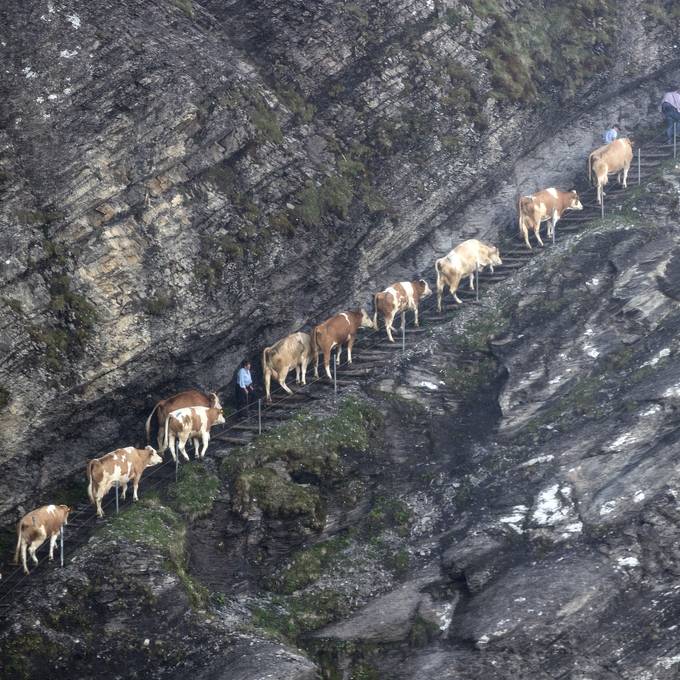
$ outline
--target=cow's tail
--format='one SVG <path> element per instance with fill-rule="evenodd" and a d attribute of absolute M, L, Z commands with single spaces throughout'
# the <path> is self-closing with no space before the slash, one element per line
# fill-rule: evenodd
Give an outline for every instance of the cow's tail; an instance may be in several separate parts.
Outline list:
<path fill-rule="evenodd" d="M 317 327 L 313 327 L 311 335 L 311 351 L 312 359 L 314 363 L 314 376 L 318 379 L 318 357 L 319 353 L 317 337 L 318 329 Z"/>
<path fill-rule="evenodd" d="M 17 524 L 17 543 L 14 556 L 14 563 L 18 565 L 21 550 L 22 538 L 21 526 L 23 521 L 21 518 Z"/>
<path fill-rule="evenodd" d="M 373 322 L 374 328 L 377 332 L 378 328 L 378 297 L 381 293 L 376 293 L 374 296 L 374 313 Z"/>
<path fill-rule="evenodd" d="M 90 500 L 93 504 L 96 504 L 93 485 L 93 469 L 97 461 L 94 459 L 88 461 L 87 467 L 88 487 L 88 496 Z"/>
<path fill-rule="evenodd" d="M 146 431 L 147 443 L 150 443 L 150 437 L 151 423 L 153 415 L 160 406 L 161 402 L 158 402 L 153 409 L 150 414 L 146 421 L 145 429 Z"/>
<path fill-rule="evenodd" d="M 274 367 L 269 363 L 269 357 L 272 351 L 273 347 L 264 347 L 262 355 L 262 363 L 263 373 L 268 370 L 271 374 L 278 381 L 278 374 Z"/>
<path fill-rule="evenodd" d="M 170 414 L 168 414 L 165 421 L 164 428 L 164 434 L 163 447 L 162 452 L 159 452 L 162 456 L 169 446 L 169 426 Z"/>

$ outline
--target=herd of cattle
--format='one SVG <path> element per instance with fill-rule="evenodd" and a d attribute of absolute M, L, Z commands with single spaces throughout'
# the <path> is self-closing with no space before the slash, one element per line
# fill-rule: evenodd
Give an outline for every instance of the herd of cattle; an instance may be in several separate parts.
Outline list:
<path fill-rule="evenodd" d="M 88 495 L 99 517 L 103 516 L 102 499 L 117 484 L 125 500 L 128 483 L 133 483 L 133 499 L 137 501 L 139 484 L 145 468 L 163 463 L 161 454 L 169 449 L 175 463 L 179 452 L 188 461 L 185 445 L 192 438 L 195 458 L 205 457 L 212 426 L 225 423 L 224 413 L 217 394 L 190 390 L 158 402 L 146 421 L 146 440 L 150 442 L 152 419 L 156 414 L 158 450 L 149 445 L 142 449 L 131 447 L 121 448 L 87 462 Z M 331 380 L 330 363 L 332 351 L 336 350 L 335 362 L 340 363 L 342 348 L 346 346 L 348 363 L 352 363 L 352 349 L 360 327 L 378 329 L 378 316 L 382 315 L 389 341 L 393 342 L 393 322 L 399 313 L 403 327 L 407 310 L 414 313 L 415 326 L 419 326 L 418 309 L 420 301 L 433 293 L 427 282 L 421 279 L 394 283 L 374 296 L 374 314 L 372 319 L 364 309 L 342 312 L 315 326 L 310 334 L 302 332 L 293 333 L 262 351 L 262 366 L 266 400 L 271 402 L 271 378 L 275 379 L 287 394 L 293 393 L 286 383 L 290 369 L 295 369 L 297 383 L 306 384 L 306 373 L 310 361 L 314 360 L 314 377 L 318 378 L 318 359 L 322 352 L 326 376 Z M 435 263 L 438 308 L 441 312 L 443 292 L 447 286 L 456 303 L 462 303 L 457 294 L 461 280 L 468 277 L 470 288 L 474 290 L 474 273 L 502 264 L 499 249 L 475 239 L 464 241 Z M 61 529 L 67 522 L 70 509 L 67 505 L 45 505 L 25 515 L 17 524 L 16 564 L 21 556 L 24 571 L 28 574 L 27 555 L 37 564 L 36 550 L 49 538 L 49 560 L 53 559 L 54 548 Z M 519 231 L 529 249 L 529 231 L 533 231 L 536 240 L 543 246 L 539 231 L 541 223 L 548 220 L 548 236 L 554 235 L 555 226 L 565 211 L 583 209 L 576 190 L 567 192 L 549 188 L 532 195 L 523 197 L 519 201 Z M 631 142 L 626 138 L 620 138 L 593 151 L 588 158 L 588 177 L 595 177 L 598 204 L 602 202 L 603 190 L 609 174 L 616 173 L 624 188 L 633 155 Z"/>

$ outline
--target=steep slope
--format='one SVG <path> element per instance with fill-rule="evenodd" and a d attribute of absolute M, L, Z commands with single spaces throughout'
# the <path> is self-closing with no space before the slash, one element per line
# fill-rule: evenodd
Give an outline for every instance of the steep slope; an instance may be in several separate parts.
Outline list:
<path fill-rule="evenodd" d="M 48 487 L 81 470 L 85 458 L 140 439 L 141 415 L 156 396 L 192 383 L 212 388 L 225 387 L 240 356 L 344 304 L 368 302 L 367 292 L 395 273 L 420 267 L 462 235 L 481 233 L 514 202 L 515 188 L 570 178 L 603 124 L 619 114 L 630 128 L 654 109 L 676 50 L 671 31 L 672 5 L 604 2 L 550 3 L 537 15 L 527 3 L 379 2 L 366 9 L 353 3 L 309 2 L 97 2 L 11 0 L 2 6 L 3 77 L 0 234 L 4 253 L 0 270 L 0 342 L 5 350 L 0 372 L 3 437 L 0 515 L 15 519 L 17 504 L 39 502 Z"/>

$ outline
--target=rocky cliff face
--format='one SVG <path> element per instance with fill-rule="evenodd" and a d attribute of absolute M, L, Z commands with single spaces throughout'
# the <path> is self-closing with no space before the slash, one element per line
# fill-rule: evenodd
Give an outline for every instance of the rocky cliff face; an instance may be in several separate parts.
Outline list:
<path fill-rule="evenodd" d="M 363 5 L 352 3 L 137 2 L 89 3 L 46 1 L 37 3 L 9 2 L 3 4 L 2 206 L 1 341 L 6 353 L 0 371 L 4 432 L 1 514 L 12 513 L 18 502 L 33 498 L 47 485 L 80 469 L 84 458 L 139 438 L 141 416 L 156 396 L 191 383 L 213 388 L 225 386 L 239 357 L 344 304 L 369 302 L 369 293 L 394 274 L 429 266 L 432 253 L 447 250 L 458 237 L 487 232 L 513 201 L 516 184 L 527 190 L 546 181 L 569 182 L 604 123 L 618 117 L 631 129 L 653 111 L 678 46 L 669 38 L 674 8 L 660 4 L 589 2 L 549 6 L 539 13 L 521 3 L 400 2 Z"/>
<path fill-rule="evenodd" d="M 0 369 L 3 439 L 0 511 L 8 527 L 20 504 L 46 500 L 92 456 L 141 439 L 142 421 L 154 398 L 189 384 L 223 390 L 238 357 L 348 303 L 367 304 L 372 292 L 394 276 L 429 270 L 432 258 L 466 235 L 499 239 L 517 193 L 549 184 L 571 185 L 604 124 L 617 119 L 630 129 L 656 124 L 659 94 L 678 73 L 671 3 L 552 2 L 539 12 L 523 3 L 410 3 L 250 2 L 8 3 L 2 7 L 3 91 L 0 168 L 0 341 L 6 351 Z M 214 445 L 209 463 L 99 530 L 63 571 L 48 572 L 32 595 L 15 604 L 1 631 L 1 657 L 11 677 L 45 677 L 65 667 L 76 677 L 129 672 L 124 657 L 153 677 L 252 678 L 417 678 L 672 678 L 677 670 L 674 627 L 676 490 L 675 447 L 678 171 L 669 167 L 612 220 L 564 242 L 431 336 L 402 365 L 333 407 L 319 403 L 307 417 L 238 455 Z"/>

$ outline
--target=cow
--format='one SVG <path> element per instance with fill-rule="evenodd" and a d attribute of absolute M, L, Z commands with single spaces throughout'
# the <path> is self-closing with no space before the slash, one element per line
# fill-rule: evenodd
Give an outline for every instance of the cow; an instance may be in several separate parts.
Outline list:
<path fill-rule="evenodd" d="M 536 239 L 540 245 L 544 245 L 540 235 L 540 223 L 548 220 L 548 236 L 552 237 L 558 221 L 567 210 L 582 210 L 583 206 L 576 191 L 572 190 L 567 192 L 558 190 L 552 187 L 538 192 L 532 195 L 521 197 L 519 204 L 519 230 L 528 248 L 532 249 L 529 240 L 529 230 L 533 231 Z"/>
<path fill-rule="evenodd" d="M 382 314 L 385 322 L 387 335 L 390 342 L 394 342 L 392 324 L 397 313 L 401 313 L 401 326 L 405 327 L 405 315 L 407 310 L 413 310 L 415 317 L 415 326 L 419 326 L 418 307 L 420 300 L 425 298 L 432 294 L 430 287 L 424 279 L 409 282 L 405 281 L 392 284 L 382 292 L 374 294 L 374 308 L 373 327 L 378 331 L 378 313 Z"/>
<path fill-rule="evenodd" d="M 266 400 L 271 403 L 271 380 L 272 376 L 278 381 L 280 385 L 289 395 L 293 393 L 286 383 L 287 376 L 291 368 L 295 368 L 297 384 L 306 385 L 306 373 L 308 364 L 311 358 L 311 339 L 309 334 L 301 332 L 296 332 L 276 342 L 273 346 L 264 348 L 262 355 L 262 363 Z"/>
<path fill-rule="evenodd" d="M 632 142 L 627 138 L 619 138 L 595 150 L 588 156 L 588 175 L 589 181 L 593 181 L 594 174 L 597 187 L 597 202 L 601 205 L 604 194 L 603 188 L 608 182 L 608 174 L 617 172 L 617 179 L 623 187 L 627 188 L 627 177 L 633 156 Z"/>
<path fill-rule="evenodd" d="M 364 309 L 341 312 L 314 327 L 311 335 L 312 355 L 314 362 L 314 375 L 318 379 L 318 362 L 320 350 L 324 356 L 324 365 L 327 377 L 332 380 L 330 370 L 330 355 L 333 348 L 337 347 L 336 363 L 340 364 L 342 345 L 347 343 L 348 363 L 352 363 L 352 350 L 359 328 L 374 328 L 373 322 L 368 314 Z"/>
<path fill-rule="evenodd" d="M 212 407 L 187 407 L 171 411 L 166 419 L 164 429 L 164 440 L 166 447 L 170 449 L 174 461 L 178 462 L 175 448 L 176 439 L 180 451 L 185 460 L 190 460 L 185 450 L 186 443 L 190 437 L 193 441 L 195 458 L 204 458 L 210 438 L 210 429 L 217 424 L 224 424 L 225 420 L 222 408 Z M 199 436 L 204 446 L 199 453 Z"/>
<path fill-rule="evenodd" d="M 122 498 L 126 499 L 127 485 L 131 480 L 133 484 L 133 500 L 138 501 L 138 487 L 145 468 L 162 463 L 162 458 L 152 446 L 148 445 L 143 450 L 129 446 L 117 449 L 101 457 L 90 460 L 87 465 L 88 489 L 88 495 L 92 503 L 96 508 L 98 517 L 104 517 L 101 501 L 114 485 L 122 486 Z"/>
<path fill-rule="evenodd" d="M 442 312 L 442 299 L 444 288 L 448 285 L 451 293 L 458 304 L 462 304 L 456 293 L 462 278 L 469 276 L 470 289 L 474 290 L 474 273 L 481 270 L 488 265 L 493 273 L 495 267 L 503 264 L 497 247 L 486 244 L 476 239 L 469 239 L 458 245 L 444 257 L 436 260 L 435 265 L 437 284 L 438 310 Z"/>
<path fill-rule="evenodd" d="M 49 561 L 53 560 L 54 549 L 62 527 L 68 523 L 68 516 L 71 511 L 70 507 L 66 505 L 56 505 L 50 504 L 38 508 L 25 515 L 17 524 L 17 543 L 14 560 L 18 564 L 20 554 L 25 574 L 29 573 L 27 562 L 27 550 L 33 562 L 37 565 L 38 561 L 35 553 L 46 540 L 50 538 L 49 555 Z"/>
<path fill-rule="evenodd" d="M 158 402 L 150 414 L 146 422 L 146 431 L 147 443 L 150 443 L 150 435 L 152 418 L 155 411 L 157 417 L 158 435 L 157 433 L 158 449 L 156 450 L 163 452 L 166 447 L 163 439 L 164 425 L 168 415 L 171 411 L 186 407 L 197 406 L 213 407 L 219 409 L 223 408 L 216 393 L 205 394 L 195 389 L 191 389 L 177 394 L 173 396 Z"/>

